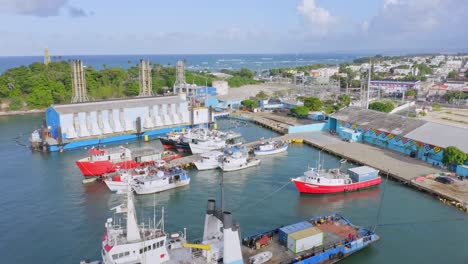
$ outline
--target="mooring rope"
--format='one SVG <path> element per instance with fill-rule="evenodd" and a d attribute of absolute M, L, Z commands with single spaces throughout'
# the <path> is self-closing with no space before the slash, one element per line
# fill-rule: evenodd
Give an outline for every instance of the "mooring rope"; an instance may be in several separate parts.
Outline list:
<path fill-rule="evenodd" d="M 291 183 L 292 182 L 287 182 L 287 183 L 283 185 L 274 191 L 265 196 L 261 199 L 256 201 L 257 202 L 245 205 L 242 205 L 238 207 L 233 210 L 231 210 L 231 212 L 235 212 L 239 210 L 240 209 L 242 209 L 256 205 L 271 197 L 272 196 L 283 189 Z"/>

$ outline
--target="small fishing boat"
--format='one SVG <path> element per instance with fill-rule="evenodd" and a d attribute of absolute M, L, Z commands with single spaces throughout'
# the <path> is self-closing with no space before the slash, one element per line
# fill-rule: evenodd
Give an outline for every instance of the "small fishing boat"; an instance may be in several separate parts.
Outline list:
<path fill-rule="evenodd" d="M 194 162 L 194 164 L 198 170 L 206 170 L 215 169 L 219 167 L 220 165 L 220 158 L 221 160 L 223 156 L 223 152 L 217 151 L 212 151 L 205 153 L 201 154 L 201 159 L 197 161 Z"/>
<path fill-rule="evenodd" d="M 300 193 L 308 193 L 319 194 L 336 193 L 360 190 L 360 189 L 367 188 L 381 184 L 381 177 L 378 175 L 379 171 L 373 168 L 367 166 L 355 167 L 357 168 L 348 169 L 348 173 L 343 173 L 339 168 L 327 170 L 314 168 L 311 168 L 305 172 L 303 176 L 292 179 L 293 182 Z"/>
<path fill-rule="evenodd" d="M 158 174 L 159 176 L 163 176 L 164 172 L 156 169 L 156 168 L 151 166 L 147 166 L 143 168 L 137 168 L 130 170 L 120 170 L 113 174 L 105 176 L 103 180 L 107 187 L 111 192 L 116 192 L 123 191 L 127 190 L 129 184 L 131 185 L 137 181 L 135 180 L 142 179 L 145 177 L 149 177 L 151 175 Z"/>
<path fill-rule="evenodd" d="M 287 151 L 289 145 L 287 142 L 277 141 L 266 141 L 268 142 L 261 143 L 255 146 L 254 147 L 254 154 L 258 156 L 265 155 L 270 155 L 279 153 Z"/>
<path fill-rule="evenodd" d="M 189 143 L 190 149 L 193 154 L 199 154 L 215 150 L 221 149 L 225 147 L 226 147 L 226 143 L 223 139 L 216 137 L 212 138 L 208 138 L 204 140 L 200 140 Z"/>
<path fill-rule="evenodd" d="M 75 163 L 85 177 L 97 177 L 109 173 L 115 172 L 118 168 L 125 169 L 132 169 L 161 159 L 161 153 L 155 149 L 147 148 L 133 149 L 133 150 L 120 146 L 121 147 L 105 149 L 100 147 L 93 147 L 88 152 L 89 156 L 85 158 L 80 159 Z"/>
<path fill-rule="evenodd" d="M 235 171 L 248 168 L 259 165 L 261 161 L 258 159 L 249 156 L 245 151 L 239 150 L 240 151 L 235 151 L 233 152 L 229 155 L 223 157 L 220 167 L 222 170 L 227 172 L 230 171 Z"/>
<path fill-rule="evenodd" d="M 273 254 L 269 251 L 265 251 L 265 252 L 260 253 L 249 258 L 249 264 L 261 264 L 267 262 L 272 258 Z"/>
<path fill-rule="evenodd" d="M 158 173 L 149 175 L 150 176 L 135 179 L 135 183 L 132 184 L 132 188 L 136 194 L 149 194 L 156 193 L 171 189 L 188 185 L 190 182 L 190 178 L 185 170 L 183 170 L 177 167 L 173 167 L 165 171 L 158 171 Z"/>

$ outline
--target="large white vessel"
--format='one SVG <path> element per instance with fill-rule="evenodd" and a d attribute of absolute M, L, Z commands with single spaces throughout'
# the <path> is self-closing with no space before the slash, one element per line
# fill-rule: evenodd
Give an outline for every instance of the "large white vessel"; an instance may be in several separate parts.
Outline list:
<path fill-rule="evenodd" d="M 209 152 L 203 153 L 201 155 L 201 159 L 199 160 L 194 162 L 195 165 L 198 170 L 204 170 L 217 169 L 220 165 L 221 160 L 224 154 L 220 151 L 213 151 Z"/>
<path fill-rule="evenodd" d="M 287 151 L 288 147 L 288 143 L 280 141 L 266 141 L 268 142 L 261 143 L 255 146 L 254 147 L 254 154 L 259 156 L 266 155 L 270 155 L 279 153 Z"/>
<path fill-rule="evenodd" d="M 223 157 L 220 167 L 223 171 L 234 171 L 248 168 L 259 165 L 260 164 L 260 160 L 252 157 L 249 157 L 248 153 L 242 150 L 237 150 L 228 155 Z"/>
<path fill-rule="evenodd" d="M 126 227 L 121 226 L 110 217 L 105 224 L 106 231 L 103 237 L 101 255 L 103 264 L 128 264 L 143 263 L 160 264 L 165 263 L 169 264 L 184 263 L 204 264 L 233 263 L 239 264 L 243 263 L 239 233 L 239 226 L 235 222 L 231 213 L 216 207 L 215 200 L 208 200 L 208 204 L 205 219 L 202 244 L 188 244 L 186 238 L 186 230 L 169 234 L 164 231 L 164 208 L 160 220 L 156 223 L 156 217 L 147 225 L 138 225 L 133 198 L 133 194 L 129 189 L 127 193 L 127 207 L 119 206 L 115 207 L 117 213 L 126 214 Z M 82 263 L 102 263 L 98 261 L 83 261 Z"/>
<path fill-rule="evenodd" d="M 204 153 L 209 151 L 221 149 L 227 147 L 234 146 L 242 144 L 242 138 L 241 134 L 232 131 L 224 132 L 216 130 L 210 130 L 212 131 L 205 130 L 204 133 L 197 138 L 190 141 L 189 145 L 192 153 L 197 154 Z"/>
<path fill-rule="evenodd" d="M 133 184 L 132 182 L 132 189 L 138 194 L 148 194 L 160 192 L 171 189 L 184 186 L 190 184 L 190 179 L 186 171 L 181 169 L 177 167 L 173 167 L 166 172 L 158 171 L 158 173 L 151 175 L 147 177 L 137 178 Z"/>
<path fill-rule="evenodd" d="M 133 183 L 136 180 L 140 178 L 147 177 L 150 172 L 150 168 L 151 167 L 147 166 L 142 168 L 136 168 L 132 170 L 120 170 L 116 173 L 114 175 L 110 175 L 103 178 L 103 180 L 106 185 L 111 192 L 116 192 L 123 191 L 127 190 L 129 184 Z"/>

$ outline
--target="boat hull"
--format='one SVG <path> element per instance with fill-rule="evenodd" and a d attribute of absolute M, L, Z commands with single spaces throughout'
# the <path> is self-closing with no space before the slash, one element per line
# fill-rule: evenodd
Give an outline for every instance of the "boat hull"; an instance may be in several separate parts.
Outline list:
<path fill-rule="evenodd" d="M 281 153 L 287 151 L 288 147 L 287 143 L 286 145 L 283 146 L 279 148 L 272 150 L 265 151 L 257 150 L 254 151 L 254 154 L 258 156 L 271 155 Z"/>
<path fill-rule="evenodd" d="M 131 161 L 127 161 L 114 163 L 110 161 L 104 160 L 106 161 L 88 161 L 90 160 L 83 161 L 79 160 L 75 163 L 85 177 L 95 177 L 102 176 L 103 174 L 115 172 L 117 168 L 128 169 L 136 168 L 140 166 L 140 164 L 132 160 Z"/>
<path fill-rule="evenodd" d="M 201 146 L 197 144 L 190 143 L 189 146 L 190 146 L 190 150 L 192 153 L 193 154 L 200 154 L 215 150 L 217 150 L 223 148 L 223 146 Z"/>
<path fill-rule="evenodd" d="M 325 194 L 332 193 L 340 193 L 345 192 L 354 191 L 378 185 L 381 183 L 381 179 L 382 178 L 378 177 L 373 179 L 361 182 L 354 183 L 341 185 L 323 185 L 308 183 L 299 180 L 293 179 L 293 181 L 297 189 L 301 193 Z"/>
<path fill-rule="evenodd" d="M 104 181 L 106 185 L 111 192 L 126 191 L 128 187 L 128 183 L 123 181 L 116 181 L 110 180 L 106 180 Z"/>
<path fill-rule="evenodd" d="M 134 190 L 136 194 L 142 195 L 147 194 L 151 194 L 165 191 L 171 189 L 180 187 L 184 186 L 189 185 L 190 181 L 190 178 L 184 180 L 182 180 L 176 183 L 166 184 L 168 185 L 159 186 L 152 188 L 142 188 L 134 187 L 133 190 Z"/>
<path fill-rule="evenodd" d="M 219 162 L 215 163 L 214 162 L 212 163 L 196 161 L 194 164 L 196 166 L 197 170 L 207 170 L 216 169 L 220 166 Z"/>
<path fill-rule="evenodd" d="M 258 160 L 253 160 L 248 162 L 244 164 L 240 164 L 235 166 L 227 166 L 225 165 L 221 166 L 221 169 L 226 172 L 235 171 L 245 169 L 259 165 L 261 161 L 257 159 Z"/>

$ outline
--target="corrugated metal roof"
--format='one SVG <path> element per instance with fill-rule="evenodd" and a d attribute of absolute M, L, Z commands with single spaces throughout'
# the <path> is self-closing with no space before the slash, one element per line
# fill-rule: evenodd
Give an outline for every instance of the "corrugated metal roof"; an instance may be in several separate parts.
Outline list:
<path fill-rule="evenodd" d="M 301 222 L 293 224 L 280 228 L 281 231 L 287 234 L 293 233 L 307 228 L 312 227 L 312 224 L 306 221 L 302 221 L 304 222 Z"/>
<path fill-rule="evenodd" d="M 363 109 L 359 107 L 347 107 L 330 116 L 338 120 L 348 122 L 352 124 L 356 124 L 363 127 L 372 128 L 391 133 L 395 135 L 404 135 L 423 125 L 428 122 L 420 120 L 406 117 L 394 114 L 389 114 L 373 110 Z"/>
<path fill-rule="evenodd" d="M 468 153 L 468 129 L 436 123 L 429 122 L 405 135 L 405 137 L 427 143 L 444 148 L 450 146 L 455 146 L 457 147 L 466 153 Z"/>
<path fill-rule="evenodd" d="M 300 231 L 294 232 L 296 233 L 289 234 L 289 237 L 295 240 L 298 240 L 312 236 L 323 233 L 321 230 L 316 227 L 311 227 Z"/>
<path fill-rule="evenodd" d="M 59 114 L 66 114 L 84 112 L 89 112 L 101 110 L 117 109 L 122 108 L 131 108 L 157 105 L 162 104 L 172 104 L 176 103 L 187 102 L 179 96 L 162 96 L 160 97 L 155 97 L 137 98 L 117 100 L 101 101 L 71 104 L 59 105 L 52 105 L 51 107 L 55 109 Z"/>

